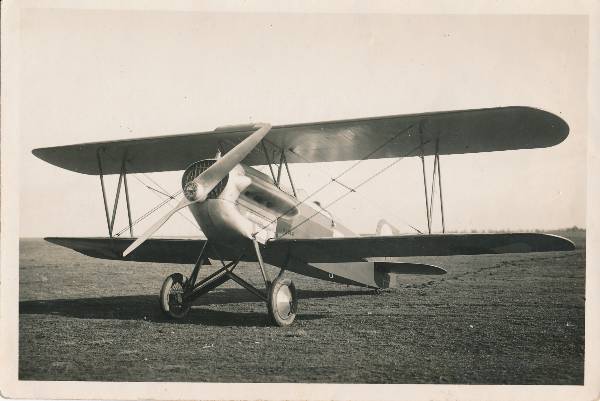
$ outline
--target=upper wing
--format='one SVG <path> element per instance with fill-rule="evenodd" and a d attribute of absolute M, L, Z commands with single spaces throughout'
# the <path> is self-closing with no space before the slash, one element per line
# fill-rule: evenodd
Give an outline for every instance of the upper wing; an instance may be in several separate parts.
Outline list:
<path fill-rule="evenodd" d="M 287 162 L 292 163 L 338 161 L 413 156 L 421 155 L 421 145 L 425 155 L 435 154 L 437 145 L 439 154 L 457 154 L 546 147 L 558 144 L 568 136 L 569 126 L 558 116 L 538 109 L 514 106 L 510 107 L 403 115 L 274 126 L 265 139 L 269 153 L 277 148 L 285 149 Z M 207 132 L 82 144 L 35 149 L 32 154 L 50 163 L 66 169 L 85 174 L 99 174 L 97 154 L 101 154 L 103 174 L 115 174 L 121 171 L 122 161 L 126 158 L 128 173 L 182 170 L 195 161 L 214 157 L 218 148 L 231 148 L 253 132 L 252 126 L 237 126 Z M 262 147 L 256 147 L 243 162 L 249 165 L 260 165 L 268 163 Z"/>

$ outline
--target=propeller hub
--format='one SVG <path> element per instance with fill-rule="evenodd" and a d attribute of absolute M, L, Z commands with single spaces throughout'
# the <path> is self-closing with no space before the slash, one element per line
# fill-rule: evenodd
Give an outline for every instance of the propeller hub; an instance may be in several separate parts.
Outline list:
<path fill-rule="evenodd" d="M 184 186 L 183 192 L 185 196 L 189 201 L 193 201 L 197 199 L 198 197 L 198 186 L 195 182 L 191 181 Z"/>

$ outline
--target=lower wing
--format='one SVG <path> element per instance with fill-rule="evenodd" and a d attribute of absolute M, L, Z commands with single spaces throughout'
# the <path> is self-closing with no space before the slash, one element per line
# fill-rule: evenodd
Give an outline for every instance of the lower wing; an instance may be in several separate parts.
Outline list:
<path fill-rule="evenodd" d="M 309 262 L 318 262 L 327 263 L 361 261 L 369 257 L 403 257 L 469 255 L 558 251 L 568 251 L 574 249 L 574 244 L 566 238 L 554 235 L 535 233 L 497 233 L 492 234 L 441 234 L 419 235 L 373 236 L 303 239 L 277 239 L 268 243 L 268 253 L 276 257 L 285 257 L 290 253 L 295 258 Z"/>
<path fill-rule="evenodd" d="M 364 258 L 467 255 L 559 251 L 574 250 L 574 244 L 567 239 L 554 235 L 531 233 L 503 233 L 499 234 L 448 234 L 352 237 L 303 239 L 278 239 L 267 242 L 261 249 L 265 262 L 308 276 L 340 283 L 379 288 L 394 287 L 395 276 L 402 274 L 444 274 L 445 270 L 433 265 L 399 262 L 369 262 Z M 45 240 L 96 258 L 145 262 L 195 264 L 206 239 L 150 239 L 126 257 L 121 256 L 123 252 L 136 238 L 54 238 Z M 207 248 L 205 254 L 207 258 L 233 260 L 238 258 L 242 250 L 215 243 Z M 247 251 L 240 260 L 247 261 L 256 261 L 256 254 Z M 211 263 L 205 258 L 205 265 Z"/>

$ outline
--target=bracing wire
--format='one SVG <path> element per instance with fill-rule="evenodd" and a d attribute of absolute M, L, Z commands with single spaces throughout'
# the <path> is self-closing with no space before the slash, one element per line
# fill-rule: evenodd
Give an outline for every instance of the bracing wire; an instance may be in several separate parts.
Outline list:
<path fill-rule="evenodd" d="M 175 199 L 174 197 L 167 193 L 157 189 L 148 185 L 145 185 L 146 188 L 155 192 L 159 194 L 169 198 L 173 200 L 174 199 Z"/>
<path fill-rule="evenodd" d="M 143 215 L 141 219 L 136 219 L 136 222 L 132 223 L 132 227 L 138 223 L 172 200 L 176 200 L 176 197 L 180 195 L 184 190 L 179 190 L 171 194 L 158 184 L 162 191 L 156 189 L 148 185 L 138 178 L 136 174 L 132 176 L 145 187 L 152 191 L 156 194 L 160 194 L 168 198 L 162 202 L 145 214 Z M 181 211 L 176 212 L 187 221 L 195 228 L 199 228 L 197 224 L 196 224 L 191 220 Z M 128 225 L 119 232 L 121 233 L 127 230 L 129 227 Z M 149 178 L 147 174 L 143 174 L 145 178 Z"/>
<path fill-rule="evenodd" d="M 177 199 L 175 198 L 184 191 L 180 190 L 170 195 L 168 191 L 148 175 L 144 173 L 140 174 L 160 188 L 157 190 L 141 180 L 138 176 L 138 174 L 129 174 L 135 179 L 148 189 L 154 192 L 168 197 L 167 199 L 161 202 L 139 217 L 132 222 L 131 225 L 127 225 L 115 234 L 117 237 L 121 235 L 131 227 L 133 227 L 146 218 L 171 201 Z M 199 226 L 191 220 L 180 210 L 177 213 L 190 223 L 194 228 L 199 229 Z M 103 154 L 115 162 L 120 162 L 108 153 Z"/>
<path fill-rule="evenodd" d="M 354 192 L 371 180 L 385 172 L 405 158 L 409 156 L 424 145 L 431 141 L 426 141 L 413 149 L 411 152 L 399 157 L 391 163 L 386 166 L 359 183 L 358 185 L 353 188 L 351 188 L 341 195 L 332 201 L 322 208 L 326 209 L 330 207 L 350 194 Z M 281 237 L 289 234 L 297 228 L 313 218 L 321 212 L 317 211 L 315 213 L 308 217 L 304 219 L 300 222 L 281 235 Z"/>
<path fill-rule="evenodd" d="M 182 193 L 182 190 L 170 194 L 162 187 L 157 183 L 154 180 L 150 179 L 148 175 L 144 174 L 143 173 L 144 177 L 155 183 L 161 190 L 154 188 L 143 181 L 135 173 L 130 175 L 139 182 L 146 188 L 152 191 L 157 194 L 167 197 L 166 199 L 156 205 L 141 216 L 134 220 L 131 225 L 132 227 L 136 225 L 167 204 L 172 200 L 176 200 L 176 197 Z M 190 220 L 182 211 L 178 211 L 179 214 L 195 228 L 198 228 L 197 224 Z M 119 236 L 121 235 L 131 227 L 129 225 L 127 225 L 114 235 Z"/>
<path fill-rule="evenodd" d="M 352 193 L 356 193 L 356 190 L 397 163 L 405 157 L 409 155 L 424 145 L 424 142 L 406 155 L 402 156 L 389 165 L 373 174 L 353 188 L 348 186 L 339 179 L 349 172 L 393 141 L 410 130 L 413 126 L 412 124 L 405 128 L 360 159 L 347 168 L 320 187 L 315 190 L 302 200 L 270 222 L 254 234 L 255 235 L 263 231 L 289 212 L 310 199 L 319 193 L 331 184 L 336 183 L 342 187 L 347 191 L 339 197 L 335 199 L 322 209 L 326 209 Z M 117 237 L 152 214 L 175 198 L 184 191 L 180 190 L 170 195 L 163 187 L 150 177 L 144 173 L 141 174 L 159 188 L 159 190 L 143 182 L 136 174 L 132 176 L 148 189 L 156 193 L 167 197 L 167 199 L 161 202 L 136 219 L 132 224 L 125 227 L 116 234 Z M 288 234 L 320 213 L 319 210 L 312 215 L 293 227 L 281 236 Z M 199 227 L 179 211 L 182 216 L 196 228 Z M 421 231 L 406 222 L 404 223 L 418 232 Z M 295 155 L 305 160 L 305 158 L 295 152 L 291 152 Z"/>
<path fill-rule="evenodd" d="M 179 190 L 171 194 L 170 194 L 162 187 L 157 183 L 157 184 L 164 192 L 158 190 L 148 185 L 138 178 L 137 175 L 133 175 L 134 178 L 147 188 L 168 198 L 161 202 L 154 207 L 149 210 L 144 214 L 131 223 L 132 227 L 136 225 L 140 222 L 148 217 L 162 207 L 167 204 L 172 200 L 176 200 L 176 197 L 180 195 L 184 190 Z M 195 228 L 199 229 L 198 225 L 195 223 L 181 211 L 178 211 L 179 214 Z M 115 236 L 119 236 L 129 229 L 129 225 L 120 230 Z M 146 177 L 145 178 L 149 178 L 146 174 L 142 174 Z M 154 182 L 154 180 L 150 180 Z"/>
<path fill-rule="evenodd" d="M 401 130 L 395 135 L 383 142 L 383 143 L 347 168 L 324 184 L 312 192 L 304 199 L 296 203 L 290 208 L 278 216 L 267 224 L 261 229 L 254 233 L 254 235 L 260 233 L 273 224 L 279 219 L 302 204 L 305 203 L 311 198 L 333 183 L 336 183 L 349 191 L 345 196 L 350 193 L 354 192 L 358 187 L 354 188 L 350 188 L 341 182 L 339 179 L 353 169 L 392 142 L 402 135 L 408 132 L 413 126 L 412 124 Z M 310 220 L 319 213 L 318 211 L 307 220 Z M 303 157 L 294 152 L 293 154 L 302 158 Z M 415 149 L 419 149 L 423 144 L 421 144 Z M 293 229 L 285 233 L 284 236 L 293 230 Z M 359 185 L 362 186 L 364 182 Z M 326 207 L 332 206 L 330 204 Z"/>
<path fill-rule="evenodd" d="M 167 204 L 177 196 L 182 193 L 182 190 L 173 193 L 170 197 L 159 203 L 142 215 L 136 219 L 132 222 L 131 227 L 136 225 Z M 129 224 L 121 230 L 114 236 L 119 236 L 129 229 Z M 193 224 L 187 217 L 183 215 L 183 217 L 187 220 L 192 224 Z M 196 224 L 193 226 L 197 228 Z"/>
<path fill-rule="evenodd" d="M 322 176 L 328 179 L 337 183 L 348 190 L 352 190 L 352 188 L 343 183 L 338 179 L 332 178 L 321 170 L 317 170 Z M 364 195 L 354 190 L 351 192 L 353 192 L 364 200 L 371 204 L 375 204 L 379 209 L 385 209 L 381 204 L 372 199 L 367 199 Z M 393 212 L 391 214 L 403 223 L 418 233 L 423 235 L 423 232 L 406 221 L 398 215 Z M 306 162 L 310 163 L 310 160 L 299 154 L 290 150 L 294 155 L 302 159 Z M 267 227 L 271 224 L 271 222 Z"/>

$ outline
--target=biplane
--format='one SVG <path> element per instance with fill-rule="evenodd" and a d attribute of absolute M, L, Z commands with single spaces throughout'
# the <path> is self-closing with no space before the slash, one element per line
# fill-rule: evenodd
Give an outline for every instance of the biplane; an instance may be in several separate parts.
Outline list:
<path fill-rule="evenodd" d="M 176 272 L 165 278 L 159 297 L 161 308 L 168 316 L 178 319 L 186 316 L 194 300 L 230 280 L 238 284 L 266 303 L 269 316 L 275 325 L 286 326 L 294 321 L 298 306 L 295 286 L 286 271 L 333 282 L 379 289 L 396 287 L 398 277 L 404 274 L 444 275 L 445 269 L 430 264 L 390 261 L 389 257 L 437 256 L 562 251 L 575 249 L 573 243 L 562 237 L 538 233 L 505 233 L 471 234 L 445 233 L 440 156 L 445 155 L 551 147 L 563 141 L 570 131 L 567 123 L 555 114 L 529 107 L 514 106 L 495 108 L 427 113 L 274 126 L 262 123 L 222 127 L 208 132 L 80 144 L 34 149 L 33 155 L 54 165 L 79 173 L 99 176 L 109 237 L 79 238 L 45 238 L 50 242 L 96 258 L 145 262 L 194 264 L 189 276 Z M 401 234 L 394 229 L 393 235 L 357 235 L 332 216 L 328 209 L 332 203 L 322 205 L 312 199 L 321 188 L 306 196 L 300 196 L 294 185 L 290 164 L 356 160 L 327 184 L 341 186 L 345 195 L 359 190 L 366 181 L 354 186 L 344 184 L 344 175 L 366 159 L 388 159 L 390 166 L 407 157 L 421 157 L 428 232 Z M 170 198 L 181 197 L 178 204 L 138 237 L 134 234 L 127 174 L 183 170 L 180 191 Z M 153 238 L 154 233 L 169 219 L 184 208 L 189 209 L 204 235 L 192 238 Z M 259 288 L 243 279 L 236 268 L 241 261 L 256 262 L 266 288 Z M 114 224 L 122 186 L 124 190 L 129 225 L 116 234 Z M 113 209 L 109 211 L 104 175 L 119 174 Z M 432 233 L 434 194 L 437 187 L 443 232 Z M 433 174 L 430 191 L 426 171 L 426 156 L 433 156 Z M 217 270 L 200 278 L 201 266 L 221 262 Z M 279 268 L 279 275 L 270 278 L 265 263 Z M 289 185 L 282 185 L 282 174 L 287 175 Z M 130 237 L 121 236 L 127 230 Z"/>

